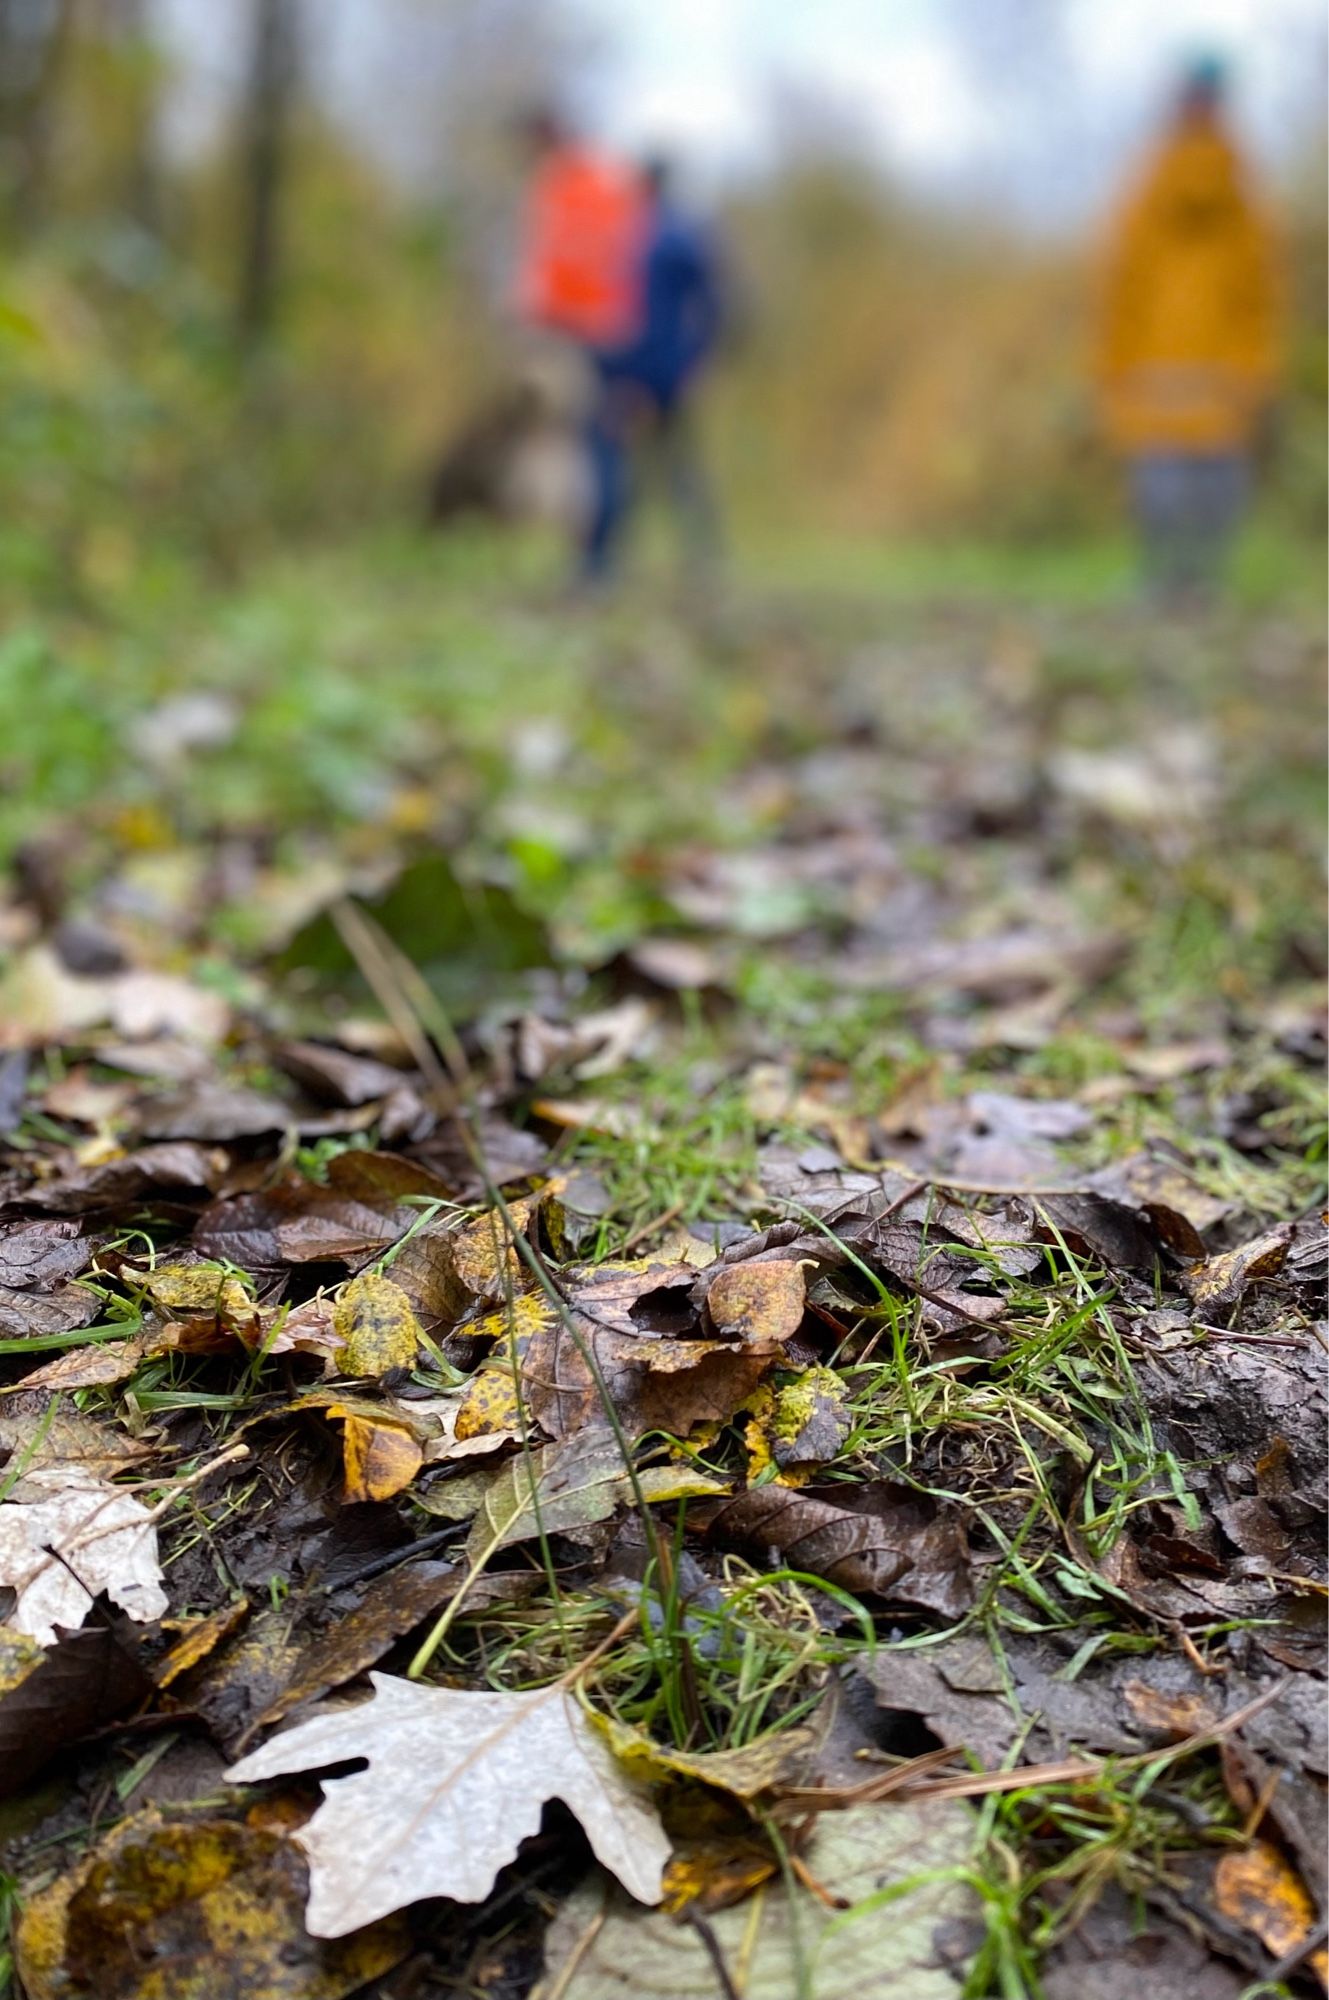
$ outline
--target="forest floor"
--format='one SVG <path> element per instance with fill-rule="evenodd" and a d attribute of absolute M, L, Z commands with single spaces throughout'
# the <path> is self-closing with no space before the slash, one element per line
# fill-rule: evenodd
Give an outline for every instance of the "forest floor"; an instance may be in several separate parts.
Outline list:
<path fill-rule="evenodd" d="M 0 913 L 0 1692 L 8 1980 L 33 2000 L 688 1996 L 1217 2000 L 1322 1989 L 1325 1779 L 1324 960 L 1320 875 L 1323 657 L 1316 617 L 1277 607 L 1168 622 L 1119 604 L 776 587 L 684 605 L 646 586 L 602 607 L 566 607 L 482 542 L 273 561 L 229 592 L 135 598 L 113 567 L 82 597 L 14 624 L 0 651 L 0 836 L 16 857 Z"/>

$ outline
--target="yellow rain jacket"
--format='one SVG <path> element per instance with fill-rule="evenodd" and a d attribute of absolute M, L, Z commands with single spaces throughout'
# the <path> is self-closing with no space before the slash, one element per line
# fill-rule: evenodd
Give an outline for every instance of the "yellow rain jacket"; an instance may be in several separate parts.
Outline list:
<path fill-rule="evenodd" d="M 1279 361 L 1279 311 L 1277 257 L 1271 230 L 1246 187 L 1240 158 L 1215 116 L 1193 115 L 1176 127 L 1115 223 L 1105 284 L 1098 368 L 1103 422 L 1112 443 L 1123 452 L 1172 451 L 1199 453 L 1239 450 L 1248 445 L 1276 386 Z"/>

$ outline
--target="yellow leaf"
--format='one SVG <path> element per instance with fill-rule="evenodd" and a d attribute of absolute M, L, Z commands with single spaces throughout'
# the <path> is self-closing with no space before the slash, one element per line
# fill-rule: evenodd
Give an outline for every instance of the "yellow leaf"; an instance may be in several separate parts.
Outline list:
<path fill-rule="evenodd" d="M 543 1293 L 530 1293 L 514 1298 L 508 1305 L 474 1323 L 467 1330 L 472 1337 L 491 1338 L 499 1343 L 492 1358 L 483 1364 L 472 1377 L 461 1403 L 453 1432 L 458 1443 L 479 1436 L 521 1433 L 522 1420 L 512 1366 L 514 1353 L 518 1364 L 524 1357 L 533 1334 L 551 1325 L 557 1316 L 555 1307 Z"/>
<path fill-rule="evenodd" d="M 300 1916 L 305 1867 L 295 1846 L 278 1832 L 218 1818 L 171 1825 L 149 1810 L 123 1821 L 71 1869 L 25 1904 L 15 1943 L 24 1990 L 34 2000 L 168 2000 L 211 2000 L 220 1991 L 243 1993 L 251 2000 L 344 2000 L 399 1962 L 408 1947 L 408 1934 L 400 1923 L 379 1923 L 335 1944 L 309 1937 Z"/>
<path fill-rule="evenodd" d="M 418 1323 L 406 1293 L 392 1279 L 366 1272 L 341 1288 L 334 1310 L 333 1325 L 342 1343 L 335 1357 L 339 1370 L 346 1375 L 379 1376 L 396 1367 L 408 1367 L 414 1363 L 419 1333 Z"/>
<path fill-rule="evenodd" d="M 344 1500 L 348 1503 L 385 1500 L 406 1489 L 422 1466 L 424 1454 L 422 1444 L 407 1426 L 387 1418 L 370 1417 L 340 1405 L 329 1406 L 328 1418 L 343 1421 Z"/>
<path fill-rule="evenodd" d="M 157 1687 L 165 1688 L 190 1671 L 213 1652 L 218 1645 L 233 1636 L 249 1616 L 249 1600 L 241 1596 L 210 1614 L 185 1621 L 163 1621 L 164 1628 L 169 1629 L 174 1622 L 180 1625 L 181 1635 L 153 1670 Z"/>
<path fill-rule="evenodd" d="M 252 1319 L 256 1310 L 254 1302 L 240 1278 L 217 1264 L 162 1264 L 145 1273 L 125 1272 L 126 1281 L 144 1292 L 157 1307 L 174 1314 L 205 1314 L 232 1324 Z"/>
<path fill-rule="evenodd" d="M 500 1298 L 530 1289 L 531 1275 L 511 1241 L 504 1216 L 494 1209 L 476 1218 L 459 1231 L 453 1240 L 454 1265 L 459 1278 L 477 1298 Z M 529 1222 L 533 1206 L 529 1199 L 506 1204 L 513 1230 L 523 1232 Z"/>
<path fill-rule="evenodd" d="M 1244 1851 L 1224 1853 L 1216 1868 L 1214 1888 L 1216 1904 L 1221 1914 L 1256 1935 L 1274 1958 L 1279 1960 L 1302 1944 L 1316 1925 L 1315 1906 L 1300 1877 L 1271 1842 L 1256 1839 Z M 1327 1954 L 1321 1948 L 1309 1960 L 1322 1984 L 1326 1984 Z"/>

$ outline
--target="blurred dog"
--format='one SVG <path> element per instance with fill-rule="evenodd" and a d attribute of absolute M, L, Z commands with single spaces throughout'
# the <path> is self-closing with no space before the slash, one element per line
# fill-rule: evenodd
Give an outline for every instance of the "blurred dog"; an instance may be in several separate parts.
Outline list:
<path fill-rule="evenodd" d="M 586 389 L 581 373 L 561 354 L 528 357 L 513 384 L 494 395 L 448 442 L 435 466 L 428 491 L 428 520 L 443 528 L 468 517 L 510 524 L 539 522 L 572 532 L 584 518 L 589 496 L 582 432 Z"/>

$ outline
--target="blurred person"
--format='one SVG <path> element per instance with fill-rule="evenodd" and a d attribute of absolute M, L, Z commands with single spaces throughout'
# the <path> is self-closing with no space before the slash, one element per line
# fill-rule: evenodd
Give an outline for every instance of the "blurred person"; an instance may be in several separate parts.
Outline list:
<path fill-rule="evenodd" d="M 675 201 L 671 164 L 658 156 L 646 162 L 641 175 L 650 210 L 640 273 L 640 328 L 634 341 L 604 359 L 605 374 L 619 397 L 640 468 L 654 460 L 678 523 L 685 562 L 695 571 L 708 566 L 718 551 L 718 519 L 709 482 L 695 442 L 694 389 L 715 349 L 725 320 L 719 254 L 710 230 Z M 623 507 L 611 526 L 611 545 L 620 538 L 632 496 L 631 461 L 622 491 Z"/>
<path fill-rule="evenodd" d="M 1222 64 L 1207 56 L 1191 64 L 1178 96 L 1170 127 L 1112 228 L 1097 365 L 1103 418 L 1109 439 L 1126 460 L 1148 587 L 1173 600 L 1206 594 L 1217 583 L 1249 496 L 1253 454 L 1277 389 L 1279 355 L 1278 273 L 1274 239 L 1225 120 L 1226 79 Z"/>
<path fill-rule="evenodd" d="M 651 209 L 640 176 L 631 167 L 589 147 L 553 112 L 540 108 L 522 119 L 521 136 L 532 164 L 523 218 L 516 291 L 518 311 L 530 325 L 562 337 L 580 351 L 589 367 L 588 408 L 584 430 L 591 488 L 579 549 L 579 580 L 594 585 L 606 577 L 628 503 L 631 407 L 613 363 L 641 336 L 643 309 L 643 266 Z"/>

